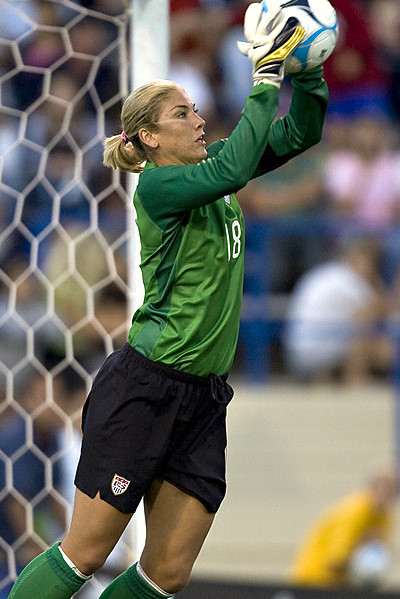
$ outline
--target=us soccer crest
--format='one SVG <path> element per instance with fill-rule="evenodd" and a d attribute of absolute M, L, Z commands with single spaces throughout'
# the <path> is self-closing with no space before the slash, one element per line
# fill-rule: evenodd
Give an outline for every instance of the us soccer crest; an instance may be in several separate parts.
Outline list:
<path fill-rule="evenodd" d="M 125 492 L 127 489 L 130 483 L 130 481 L 119 475 L 115 474 L 112 480 L 111 485 L 111 489 L 114 495 L 119 495 Z"/>

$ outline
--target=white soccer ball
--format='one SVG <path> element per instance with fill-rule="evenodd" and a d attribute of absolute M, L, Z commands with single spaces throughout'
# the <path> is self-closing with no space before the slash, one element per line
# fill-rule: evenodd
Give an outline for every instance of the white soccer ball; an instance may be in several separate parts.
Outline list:
<path fill-rule="evenodd" d="M 390 563 L 390 554 L 388 550 L 382 543 L 373 541 L 363 544 L 356 549 L 351 556 L 348 569 L 350 581 L 358 586 L 374 586 L 380 583 L 382 579 L 389 569 Z"/>
<path fill-rule="evenodd" d="M 295 73 L 307 70 L 320 65 L 331 55 L 335 47 L 339 31 L 336 11 L 328 0 L 262 0 L 261 4 L 265 12 L 279 6 L 283 9 L 284 13 L 297 18 L 306 31 L 306 36 L 295 50 L 285 61 L 285 73 Z"/>

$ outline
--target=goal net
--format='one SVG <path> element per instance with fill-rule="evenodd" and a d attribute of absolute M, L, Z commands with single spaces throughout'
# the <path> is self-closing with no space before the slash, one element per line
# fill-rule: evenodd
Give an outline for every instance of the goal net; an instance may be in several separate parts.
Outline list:
<path fill-rule="evenodd" d="M 102 142 L 105 136 L 119 131 L 121 102 L 128 92 L 129 66 L 128 32 L 132 9 L 130 0 L 81 0 L 0 0 L 0 429 L 0 599 L 6 598 L 16 575 L 29 560 L 64 535 L 72 512 L 74 471 L 79 456 L 81 408 L 93 377 L 106 355 L 125 342 L 129 318 L 127 272 L 129 205 L 124 175 L 102 167 Z M 132 558 L 130 545 L 121 540 L 117 557 L 111 555 L 102 572 L 79 594 L 98 592 L 108 579 L 124 569 Z"/>

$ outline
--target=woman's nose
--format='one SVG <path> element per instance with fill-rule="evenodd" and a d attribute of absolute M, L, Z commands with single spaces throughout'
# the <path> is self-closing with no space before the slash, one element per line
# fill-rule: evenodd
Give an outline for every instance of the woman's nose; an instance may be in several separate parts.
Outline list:
<path fill-rule="evenodd" d="M 202 126 L 200 127 L 204 126 L 205 122 L 205 121 L 199 114 L 195 113 L 193 114 L 195 115 L 196 127 Z"/>

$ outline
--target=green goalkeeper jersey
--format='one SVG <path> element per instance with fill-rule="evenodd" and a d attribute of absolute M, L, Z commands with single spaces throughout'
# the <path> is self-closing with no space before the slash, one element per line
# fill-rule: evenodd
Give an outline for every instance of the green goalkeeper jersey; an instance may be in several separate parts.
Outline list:
<path fill-rule="evenodd" d="M 263 84 L 254 87 L 248 98 L 239 123 L 229 138 L 216 142 L 207 149 L 208 157 L 199 164 L 158 166 L 148 163 L 140 176 L 134 199 L 141 244 L 141 268 L 145 291 L 144 304 L 134 313 L 128 341 L 138 351 L 150 359 L 170 366 L 175 369 L 204 377 L 211 373 L 219 375 L 226 373 L 232 365 L 238 337 L 242 295 L 244 262 L 244 223 L 241 210 L 234 194 L 252 178 L 279 166 L 320 140 L 328 93 L 320 68 L 292 80 L 293 96 L 288 114 L 272 124 L 277 112 L 279 90 L 274 86 Z"/>

